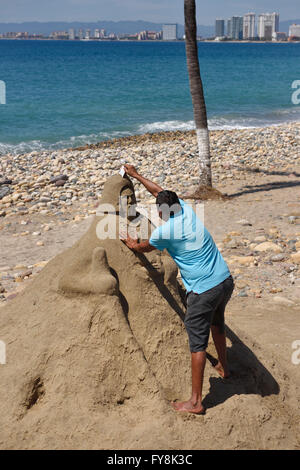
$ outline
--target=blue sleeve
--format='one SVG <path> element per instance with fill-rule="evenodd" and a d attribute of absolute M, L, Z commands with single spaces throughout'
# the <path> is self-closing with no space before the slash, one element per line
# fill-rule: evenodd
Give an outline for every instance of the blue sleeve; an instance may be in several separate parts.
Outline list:
<path fill-rule="evenodd" d="M 161 227 L 157 227 L 153 232 L 151 236 L 149 241 L 150 245 L 161 251 L 163 251 L 168 245 L 168 240 L 163 238 Z"/>

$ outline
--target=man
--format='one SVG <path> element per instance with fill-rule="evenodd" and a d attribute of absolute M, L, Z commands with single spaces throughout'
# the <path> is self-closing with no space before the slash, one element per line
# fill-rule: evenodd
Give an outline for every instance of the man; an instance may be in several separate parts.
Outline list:
<path fill-rule="evenodd" d="M 155 249 L 161 250 L 166 249 L 179 267 L 183 283 L 187 291 L 187 310 L 184 323 L 188 334 L 191 354 L 192 372 L 192 395 L 189 401 L 172 404 L 175 410 L 200 414 L 205 412 L 202 402 L 202 393 L 203 379 L 210 328 L 218 356 L 218 362 L 215 368 L 222 378 L 229 377 L 226 355 L 226 343 L 224 317 L 225 307 L 231 296 L 234 288 L 234 283 L 227 265 L 209 233 L 191 207 L 177 197 L 176 193 L 164 190 L 158 185 L 141 176 L 133 166 L 125 164 L 125 170 L 127 174 L 141 182 L 156 199 L 160 218 L 166 222 L 155 229 L 149 240 L 140 243 L 128 236 L 122 240 L 131 250 L 141 253 L 149 252 Z"/>

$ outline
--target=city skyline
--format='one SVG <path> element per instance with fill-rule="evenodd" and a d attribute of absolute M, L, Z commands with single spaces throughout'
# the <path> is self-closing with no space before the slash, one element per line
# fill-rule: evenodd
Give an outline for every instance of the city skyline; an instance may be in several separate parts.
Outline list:
<path fill-rule="evenodd" d="M 215 22 L 215 34 L 216 38 L 220 39 L 224 38 L 238 40 L 252 40 L 256 39 L 265 40 L 270 40 L 277 39 L 277 33 L 279 33 L 280 40 L 284 39 L 283 33 L 279 32 L 279 20 L 280 16 L 278 12 L 256 14 L 255 12 L 250 12 L 242 16 L 234 16 L 225 20 L 226 19 L 217 18 Z M 225 29 L 225 23 L 227 26 Z M 292 36 L 294 35 L 288 34 Z"/>
<path fill-rule="evenodd" d="M 88 22 L 97 19 L 101 20 L 118 21 L 141 20 L 165 23 L 183 23 L 183 0 L 146 0 L 142 2 L 137 0 L 50 0 L 28 0 L 25 4 L 20 0 L 2 0 L 1 22 L 5 22 L 48 21 L 77 21 Z M 267 11 L 278 11 L 283 22 L 300 16 L 299 0 L 289 0 L 282 4 L 282 0 L 250 0 L 246 5 L 244 1 L 228 0 L 225 5 L 224 0 L 214 0 L 214 2 L 197 3 L 197 13 L 198 24 L 213 26 L 216 17 L 226 17 L 236 15 L 239 10 L 243 16 L 250 11 L 255 11 L 258 15 Z"/>

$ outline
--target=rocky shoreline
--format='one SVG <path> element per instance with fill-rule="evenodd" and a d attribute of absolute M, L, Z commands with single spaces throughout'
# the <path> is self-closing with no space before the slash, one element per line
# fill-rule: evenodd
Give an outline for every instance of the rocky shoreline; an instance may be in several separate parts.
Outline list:
<path fill-rule="evenodd" d="M 7 218 L 17 215 L 23 216 L 38 213 L 42 215 L 62 216 L 71 212 L 79 217 L 94 213 L 95 202 L 99 199 L 105 180 L 120 169 L 122 162 L 134 163 L 144 175 L 183 195 L 197 185 L 198 177 L 197 146 L 194 132 L 169 132 L 157 134 L 150 134 L 119 139 L 79 148 L 54 151 L 33 152 L 16 156 L 9 154 L 0 157 L 0 216 Z M 222 183 L 231 179 L 239 179 L 249 173 L 249 169 L 255 172 L 275 171 L 279 166 L 282 171 L 293 171 L 295 163 L 299 161 L 300 149 L 300 122 L 276 127 L 225 131 L 211 131 L 213 181 L 215 186 L 222 187 Z M 137 191 L 137 198 L 144 200 L 147 195 L 144 187 Z"/>
<path fill-rule="evenodd" d="M 0 156 L 0 232 L 2 251 L 0 265 L 0 299 L 4 302 L 13 296 L 59 251 L 75 241 L 86 229 L 89 223 L 87 219 L 96 212 L 96 206 L 106 179 L 118 171 L 123 162 L 135 164 L 143 175 L 184 196 L 196 187 L 198 179 L 198 168 L 196 136 L 194 132 L 166 132 L 118 139 L 75 149 L 35 152 L 15 156 L 7 155 Z M 291 123 L 275 127 L 211 132 L 213 183 L 216 188 L 230 196 L 227 202 L 208 201 L 206 208 L 208 227 L 212 232 L 236 279 L 237 287 L 235 295 L 239 297 L 272 295 L 288 305 L 296 305 L 294 293 L 300 281 L 300 198 L 298 188 L 300 184 L 300 123 Z M 137 199 L 143 203 L 152 201 L 144 188 L 136 184 Z"/>

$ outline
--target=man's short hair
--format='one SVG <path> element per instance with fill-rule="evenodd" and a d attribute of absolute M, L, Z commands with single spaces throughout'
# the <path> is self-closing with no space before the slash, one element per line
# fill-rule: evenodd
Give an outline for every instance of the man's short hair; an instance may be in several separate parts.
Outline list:
<path fill-rule="evenodd" d="M 158 207 L 158 208 L 167 206 L 170 210 L 170 216 L 171 216 L 181 211 L 181 207 L 179 199 L 176 193 L 172 191 L 166 190 L 162 190 L 164 191 L 159 192 L 156 199 L 156 203 Z"/>

